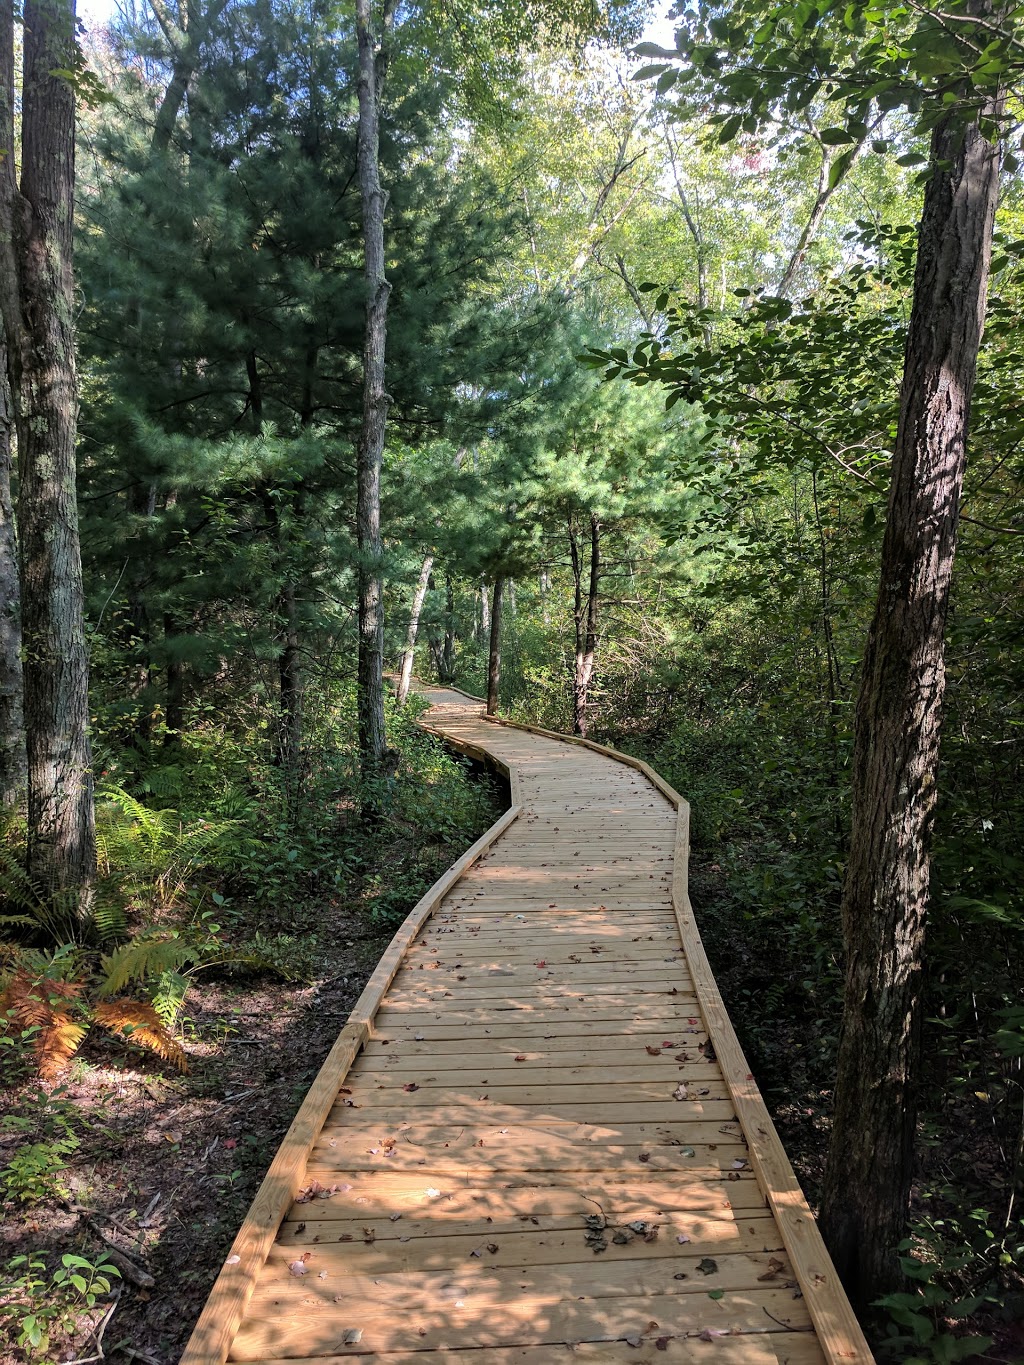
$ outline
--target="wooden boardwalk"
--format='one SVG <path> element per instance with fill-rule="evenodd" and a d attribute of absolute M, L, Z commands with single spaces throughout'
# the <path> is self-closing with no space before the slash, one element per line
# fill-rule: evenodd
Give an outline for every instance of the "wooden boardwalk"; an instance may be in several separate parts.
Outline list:
<path fill-rule="evenodd" d="M 389 949 L 285 1139 L 207 1304 L 182 1363 L 378 1360 L 384 1365 L 558 1365 L 559 1361 L 614 1362 L 704 1361 L 748 1365 L 872 1360 L 740 1051 L 704 956 L 686 893 L 688 807 L 653 772 L 595 747 L 483 720 L 480 704 L 456 692 L 433 689 L 428 724 L 467 752 L 488 755 L 509 774 L 514 806 L 417 907 Z"/>

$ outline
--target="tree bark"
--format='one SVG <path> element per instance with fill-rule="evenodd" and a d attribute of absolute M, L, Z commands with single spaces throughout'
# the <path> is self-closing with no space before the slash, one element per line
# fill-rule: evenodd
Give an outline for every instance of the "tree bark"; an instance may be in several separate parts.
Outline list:
<path fill-rule="evenodd" d="M 410 689 L 420 617 L 428 588 L 434 559 L 432 552 L 424 558 L 412 601 L 405 648 L 402 655 L 399 680 L 396 697 L 399 706 L 404 705 Z"/>
<path fill-rule="evenodd" d="M 931 146 L 932 173 L 925 193 L 878 595 L 863 667 L 856 717 L 851 841 L 842 904 L 847 961 L 844 1020 L 840 1043 L 835 1116 L 822 1201 L 822 1225 L 829 1247 L 855 1307 L 863 1308 L 901 1281 L 896 1249 L 904 1230 L 912 1173 L 916 1104 L 914 1086 L 920 1027 L 921 982 L 944 681 L 944 635 L 965 461 L 965 441 L 985 306 L 999 168 L 997 149 L 982 136 L 977 121 L 959 129 L 951 118 L 934 129 Z"/>
<path fill-rule="evenodd" d="M 24 9 L 24 63 L 21 136 L 21 184 L 16 185 L 13 118 L 13 6 L 5 5 L 0 22 L 0 143 L 6 153 L 0 167 L 0 291 L 19 453 L 18 515 L 28 779 L 28 874 L 45 893 L 68 893 L 84 912 L 96 869 L 91 757 L 88 736 L 88 674 L 76 492 L 75 448 L 78 398 L 75 358 L 72 234 L 75 176 L 75 97 L 71 85 L 56 73 L 76 66 L 74 0 L 27 0 Z"/>
<path fill-rule="evenodd" d="M 19 576 L 11 489 L 14 425 L 7 374 L 6 348 L 0 336 L 0 811 L 20 807 L 26 794 L 27 766 L 23 711 Z"/>
<path fill-rule="evenodd" d="M 501 642 L 502 613 L 504 578 L 499 576 L 495 578 L 492 592 L 487 684 L 486 714 L 493 715 L 497 713 L 500 702 Z"/>
<path fill-rule="evenodd" d="M 444 682 L 450 683 L 454 676 L 455 632 L 455 612 L 454 583 L 451 575 L 446 572 L 445 577 L 445 598 L 446 602 L 444 643 L 442 653 L 441 676 Z"/>
<path fill-rule="evenodd" d="M 363 219 L 364 271 L 366 286 L 362 423 L 357 456 L 358 632 L 358 736 L 361 774 L 367 786 L 363 804 L 371 815 L 379 808 L 385 757 L 383 657 L 383 611 L 382 546 L 380 526 L 380 486 L 388 401 L 385 385 L 387 315 L 390 287 L 385 274 L 384 221 L 387 197 L 381 186 L 379 170 L 379 111 L 371 0 L 356 0 L 356 24 L 359 55 L 357 157 Z"/>
<path fill-rule="evenodd" d="M 572 685 L 573 719 L 573 733 L 585 738 L 588 726 L 589 691 L 594 672 L 597 638 L 598 599 L 601 571 L 600 546 L 600 520 L 592 513 L 589 519 L 589 570 L 586 594 L 583 588 L 583 561 L 574 520 L 571 516 L 568 521 L 571 559 L 574 581 L 574 611 L 575 649 Z"/>

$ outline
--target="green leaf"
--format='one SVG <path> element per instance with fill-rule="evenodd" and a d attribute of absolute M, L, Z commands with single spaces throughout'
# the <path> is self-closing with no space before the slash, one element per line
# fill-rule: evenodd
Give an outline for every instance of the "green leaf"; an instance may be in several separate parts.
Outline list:
<path fill-rule="evenodd" d="M 708 1291 L 708 1297 L 713 1300 L 718 1301 L 724 1297 L 724 1290 L 719 1288 Z"/>
<path fill-rule="evenodd" d="M 740 128 L 743 118 L 741 114 L 735 114 L 728 118 L 722 126 L 718 136 L 718 144 L 722 145 L 732 140 L 736 135 Z"/>
<path fill-rule="evenodd" d="M 835 159 L 830 169 L 828 180 L 828 188 L 833 189 L 839 184 L 846 174 L 853 162 L 857 152 L 856 145 Z"/>
<path fill-rule="evenodd" d="M 820 131 L 819 138 L 826 146 L 848 145 L 857 141 L 856 137 L 846 128 L 836 127 L 830 127 Z"/>
<path fill-rule="evenodd" d="M 653 64 L 642 67 L 632 74 L 631 79 L 635 81 L 643 81 L 652 79 L 668 72 L 670 68 L 664 63 Z"/>

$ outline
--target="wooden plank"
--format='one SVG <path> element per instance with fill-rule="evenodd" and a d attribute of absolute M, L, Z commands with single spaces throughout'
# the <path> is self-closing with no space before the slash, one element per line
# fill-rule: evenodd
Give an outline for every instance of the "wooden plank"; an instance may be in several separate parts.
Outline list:
<path fill-rule="evenodd" d="M 584 1181 L 558 1174 L 472 1184 L 461 1180 L 436 1180 L 429 1172 L 380 1171 L 355 1173 L 339 1181 L 329 1181 L 330 1195 L 290 1207 L 288 1222 L 391 1219 L 396 1216 L 428 1219 L 436 1227 L 473 1218 L 481 1225 L 517 1219 L 526 1223 L 546 1217 L 581 1217 L 599 1212 L 613 1222 L 658 1218 L 677 1213 L 693 1216 L 740 1217 L 767 1212 L 767 1204 L 757 1182 L 751 1179 L 705 1181 L 688 1173 L 665 1176 L 654 1172 L 625 1177 L 595 1174 Z"/>
<path fill-rule="evenodd" d="M 411 1116 L 405 1111 L 378 1111 L 366 1115 L 359 1110 L 334 1108 L 322 1130 L 315 1149 L 324 1152 L 328 1146 L 354 1143 L 367 1148 L 407 1139 L 421 1149 L 468 1150 L 480 1143 L 506 1148 L 555 1138 L 570 1145 L 615 1142 L 640 1149 L 668 1145 L 713 1146 L 721 1142 L 742 1143 L 738 1120 L 714 1122 L 687 1115 L 685 1106 L 680 1105 L 677 1119 L 670 1121 L 598 1123 L 581 1118 L 566 1119 L 542 1113 L 531 1121 L 520 1114 L 512 1120 L 496 1119 L 490 1114 L 463 1109 L 454 1111 L 455 1117 L 443 1118 L 432 1108 Z"/>
<path fill-rule="evenodd" d="M 392 1304 L 352 1303 L 345 1317 L 332 1305 L 325 1311 L 306 1306 L 300 1315 L 289 1311 L 246 1320 L 231 1352 L 234 1360 L 264 1361 L 271 1352 L 288 1355 L 338 1352 L 350 1330 L 362 1332 L 358 1352 L 548 1344 L 557 1345 L 585 1340 L 620 1340 L 630 1335 L 671 1335 L 712 1329 L 725 1332 L 804 1331 L 810 1326 L 805 1303 L 786 1290 L 735 1291 L 716 1302 L 703 1295 L 665 1293 L 655 1295 L 595 1297 L 583 1294 L 565 1298 L 502 1298 L 499 1288 L 489 1295 L 480 1291 L 471 1301 L 450 1296 L 415 1313 L 397 1312 Z"/>
<path fill-rule="evenodd" d="M 674 1063 L 663 1069 L 650 1068 L 641 1072 L 635 1064 L 596 1066 L 570 1065 L 571 1056 L 560 1065 L 546 1065 L 542 1062 L 508 1065 L 508 1058 L 494 1065 L 467 1066 L 457 1073 L 435 1069 L 426 1062 L 416 1066 L 389 1066 L 385 1063 L 376 1064 L 362 1059 L 353 1070 L 349 1083 L 356 1088 L 362 1081 L 376 1086 L 382 1083 L 417 1084 L 420 1089 L 435 1087 L 449 1089 L 458 1086 L 510 1086 L 528 1084 L 535 1086 L 555 1087 L 623 1085 L 638 1080 L 654 1085 L 660 1084 L 667 1093 L 680 1084 L 697 1087 L 722 1078 L 717 1066 L 696 1060 L 688 1063 Z"/>
<path fill-rule="evenodd" d="M 351 1307 L 366 1306 L 377 1312 L 390 1308 L 415 1317 L 431 1313 L 438 1304 L 462 1301 L 468 1314 L 473 1311 L 477 1297 L 485 1303 L 547 1304 L 555 1297 L 562 1299 L 584 1295 L 590 1298 L 701 1296 L 705 1301 L 709 1289 L 756 1292 L 764 1287 L 795 1288 L 783 1251 L 719 1251 L 713 1259 L 718 1270 L 706 1275 L 697 1268 L 706 1257 L 686 1253 L 689 1248 L 661 1246 L 662 1254 L 645 1258 L 593 1253 L 586 1243 L 582 1225 L 566 1243 L 567 1260 L 544 1265 L 500 1265 L 497 1256 L 465 1257 L 454 1266 L 431 1267 L 414 1258 L 410 1270 L 391 1268 L 376 1271 L 362 1262 L 349 1246 L 332 1243 L 307 1245 L 306 1275 L 297 1276 L 288 1269 L 297 1256 L 293 1247 L 274 1247 L 254 1292 L 252 1306 L 253 1317 L 276 1315 L 293 1303 L 300 1314 L 334 1305 L 339 1293 Z M 427 1253 L 432 1241 L 424 1238 L 412 1251 Z"/>
<path fill-rule="evenodd" d="M 601 1067 L 620 1063 L 663 1071 L 683 1065 L 683 1060 L 698 1060 L 696 1029 L 688 1041 L 684 1038 L 669 1048 L 655 1047 L 656 1055 L 650 1055 L 650 1044 L 634 1043 L 626 1048 L 623 1038 L 592 1039 L 588 1036 L 569 1040 L 563 1038 L 535 1041 L 530 1047 L 520 1046 L 519 1039 L 496 1045 L 492 1040 L 467 1039 L 463 1053 L 451 1045 L 393 1041 L 385 1045 L 382 1040 L 369 1040 L 362 1054 L 366 1064 L 382 1062 L 388 1070 L 394 1066 L 426 1065 L 432 1073 L 441 1071 L 465 1074 L 468 1066 L 477 1067 L 517 1062 L 526 1065 L 550 1060 L 551 1064 Z M 688 1055 L 684 1050 L 688 1045 L 692 1049 Z"/>
<path fill-rule="evenodd" d="M 815 1338 L 805 1333 L 748 1333 L 741 1336 L 702 1339 L 698 1332 L 689 1337 L 658 1335 L 651 1331 L 646 1337 L 636 1336 L 610 1343 L 566 1342 L 537 1347 L 484 1348 L 364 1354 L 358 1358 L 370 1365 L 573 1365 L 579 1361 L 587 1365 L 709 1365 L 808 1365 L 822 1365 L 825 1359 Z M 262 1365 L 313 1365 L 312 1358 L 280 1360 L 263 1358 Z M 316 1365 L 338 1365 L 354 1356 L 316 1356 Z"/>
<path fill-rule="evenodd" d="M 283 1224 L 278 1244 L 282 1248 L 345 1244 L 360 1272 L 371 1274 L 399 1269 L 405 1264 L 428 1263 L 440 1270 L 476 1258 L 501 1267 L 556 1264 L 579 1258 L 583 1248 L 589 1256 L 583 1213 L 573 1218 L 542 1217 L 532 1221 L 524 1219 L 437 1223 L 433 1219 L 412 1217 L 323 1220 L 312 1218 Z M 611 1261 L 655 1258 L 675 1254 L 699 1258 L 726 1252 L 774 1252 L 781 1249 L 781 1239 L 774 1216 L 763 1214 L 737 1217 L 727 1210 L 720 1215 L 673 1212 L 648 1219 L 624 1220 L 609 1225 L 608 1248 L 600 1255 Z M 618 1227 L 628 1228 L 628 1221 L 648 1222 L 658 1235 L 653 1241 L 634 1233 L 625 1245 L 613 1241 Z"/>
<path fill-rule="evenodd" d="M 485 1102 L 469 1100 L 453 1090 L 442 1103 L 433 1090 L 421 1106 L 409 1106 L 404 1093 L 359 1090 L 357 1104 L 339 1103 L 331 1113 L 329 1122 L 341 1122 L 353 1108 L 376 1122 L 415 1120 L 421 1109 L 427 1109 L 441 1123 L 479 1121 L 482 1106 L 490 1122 L 503 1125 L 561 1120 L 587 1124 L 612 1124 L 641 1121 L 645 1124 L 678 1124 L 703 1120 L 726 1123 L 734 1118 L 734 1110 L 730 1099 L 700 1098 L 681 1102 L 668 1099 L 629 1104 L 615 1099 L 595 1100 L 593 1091 L 578 1087 L 578 1098 L 544 1104 L 503 1104 L 492 1096 Z M 727 1092 L 723 1081 L 718 1088 L 721 1095 Z"/>
<path fill-rule="evenodd" d="M 579 1050 L 585 1041 L 588 1050 L 628 1049 L 634 1055 L 648 1047 L 661 1048 L 664 1055 L 687 1048 L 694 1048 L 706 1038 L 698 1015 L 687 1017 L 685 1023 L 667 1034 L 656 1024 L 636 1024 L 628 1020 L 624 1027 L 609 1026 L 607 1030 L 579 1025 L 575 1034 L 561 1030 L 538 1034 L 529 1047 L 548 1052 Z M 505 1033 L 498 1024 L 465 1032 L 460 1039 L 437 1039 L 421 1038 L 413 1026 L 403 1025 L 368 1042 L 365 1049 L 368 1055 L 388 1054 L 390 1048 L 411 1054 L 435 1055 L 460 1052 L 460 1040 L 468 1053 L 506 1050 L 510 1048 L 515 1053 L 522 1051 L 520 1029 L 511 1025 Z"/>

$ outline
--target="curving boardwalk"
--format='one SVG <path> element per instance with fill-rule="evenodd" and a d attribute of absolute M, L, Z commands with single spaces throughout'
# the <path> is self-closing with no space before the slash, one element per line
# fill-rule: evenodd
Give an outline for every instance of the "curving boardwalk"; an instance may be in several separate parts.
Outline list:
<path fill-rule="evenodd" d="M 429 688 L 429 726 L 469 753 L 489 756 L 510 774 L 514 806 L 416 908 L 383 960 L 295 1121 L 221 1273 L 181 1365 L 370 1359 L 385 1365 L 545 1365 L 569 1362 L 709 1361 L 727 1365 L 805 1365 L 872 1360 L 749 1073 L 706 963 L 686 894 L 687 807 L 652 771 L 592 746 L 483 720 L 480 703 L 454 691 Z"/>

